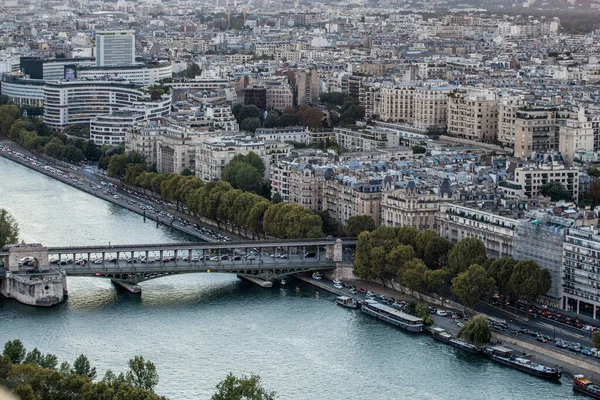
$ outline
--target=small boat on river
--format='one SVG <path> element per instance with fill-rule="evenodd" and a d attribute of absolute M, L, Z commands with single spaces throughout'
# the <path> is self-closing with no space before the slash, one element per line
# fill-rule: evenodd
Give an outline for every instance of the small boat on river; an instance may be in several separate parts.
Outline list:
<path fill-rule="evenodd" d="M 360 306 L 356 299 L 346 296 L 338 296 L 336 299 L 336 303 L 344 307 L 350 308 L 352 309 L 356 309 Z"/>
<path fill-rule="evenodd" d="M 476 346 L 472 344 L 457 338 L 454 338 L 449 341 L 450 345 L 469 352 L 472 353 L 476 354 L 481 353 L 481 348 Z"/>
<path fill-rule="evenodd" d="M 436 327 L 432 329 L 432 336 L 434 339 L 444 343 L 449 343 L 449 342 L 453 337 L 452 335 L 448 333 L 445 329 Z"/>
<path fill-rule="evenodd" d="M 530 359 L 522 357 L 517 357 L 513 354 L 514 350 L 503 346 L 493 346 L 485 348 L 484 353 L 492 360 L 517 369 L 535 376 L 547 379 L 558 380 L 562 377 L 562 369 L 550 367 L 532 362 Z"/>
<path fill-rule="evenodd" d="M 573 390 L 584 394 L 595 399 L 600 399 L 600 386 L 596 385 L 591 380 L 586 379 L 584 375 L 579 374 L 574 376 L 573 383 Z"/>

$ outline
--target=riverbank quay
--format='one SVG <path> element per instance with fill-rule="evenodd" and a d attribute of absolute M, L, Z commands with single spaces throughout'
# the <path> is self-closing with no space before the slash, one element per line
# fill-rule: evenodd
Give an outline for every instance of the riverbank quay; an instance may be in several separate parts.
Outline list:
<path fill-rule="evenodd" d="M 59 166 L 40 159 L 35 156 L 7 148 L 4 152 L 0 147 L 0 156 L 56 180 L 106 201 L 122 207 L 142 216 L 147 219 L 187 234 L 207 242 L 217 242 L 218 240 L 195 229 L 193 224 L 204 225 L 209 225 L 198 219 L 185 214 L 177 212 L 157 202 L 130 195 L 122 190 L 118 190 L 118 195 L 112 194 L 107 194 L 102 191 L 107 189 L 100 184 L 100 180 L 92 181 L 84 174 L 78 173 L 80 170 L 73 166 L 69 167 Z M 150 214 L 140 209 L 139 205 L 149 206 L 166 212 L 173 213 L 179 218 L 186 220 L 188 225 L 182 224 L 178 221 L 164 216 Z M 239 235 L 239 239 L 248 239 Z M 109 189 L 115 188 L 113 184 Z M 100 185 L 103 189 L 98 189 Z"/>
<path fill-rule="evenodd" d="M 174 224 L 170 218 L 166 218 L 155 215 L 149 215 L 141 210 L 134 204 L 128 204 L 133 200 L 140 201 L 137 199 L 133 199 L 119 193 L 118 198 L 113 197 L 116 195 L 102 193 L 102 189 L 97 189 L 97 185 L 84 177 L 74 176 L 75 171 L 62 167 L 52 165 L 40 160 L 12 150 L 4 151 L 0 150 L 0 156 L 6 159 L 19 164 L 70 186 L 78 189 L 103 200 L 120 206 L 142 216 L 147 219 L 169 227 L 198 238 L 204 241 L 217 241 L 207 235 L 204 235 L 192 229 Z M 158 207 L 160 205 L 144 203 L 153 207 Z M 61 175 L 57 174 L 56 171 L 60 171 Z M 43 167 L 49 167 L 48 169 Z"/>
<path fill-rule="evenodd" d="M 600 374 L 600 359 L 586 356 L 556 347 L 552 341 L 545 344 L 540 343 L 533 337 L 529 335 L 512 334 L 506 333 L 517 328 L 512 321 L 507 321 L 510 330 L 503 332 L 492 331 L 493 340 L 508 345 L 518 353 L 533 354 L 534 361 L 548 366 L 560 366 L 568 375 L 583 374 L 589 376 L 593 374 Z M 337 296 L 348 296 L 360 301 L 366 299 L 361 293 L 354 294 L 349 293 L 347 289 L 337 289 L 333 287 L 333 282 L 327 279 L 315 280 L 310 276 L 298 274 L 293 277 Z M 369 290 L 375 293 L 406 301 L 423 300 L 391 289 L 375 283 L 358 280 L 347 281 L 347 283 Z M 456 335 L 463 321 L 442 316 L 432 315 L 433 326 L 443 328 L 452 335 Z M 527 324 L 526 329 L 539 329 Z M 425 302 L 426 305 L 436 306 L 433 304 Z M 454 310 L 463 310 L 461 307 Z M 470 317 L 476 313 L 471 312 Z M 450 309 L 454 307 L 446 307 Z"/>
<path fill-rule="evenodd" d="M 177 207 L 163 204 L 161 199 L 154 193 L 149 194 L 137 187 L 127 185 L 118 180 L 93 171 L 91 167 L 87 168 L 74 165 L 26 150 L 16 143 L 0 135 L 0 144 L 12 151 L 34 159 L 38 162 L 64 172 L 70 175 L 75 175 L 85 182 L 96 187 L 103 181 L 110 183 L 115 187 L 119 188 L 117 194 L 127 200 L 128 198 L 169 213 L 185 221 L 189 224 L 204 227 L 224 236 L 230 236 L 236 240 L 261 240 L 261 236 L 255 237 L 242 229 L 205 218 L 194 215 L 184 210 L 179 210 Z M 173 221 L 146 213 L 124 202 L 115 201 L 114 194 L 103 198 L 103 192 L 90 191 L 68 180 L 63 180 L 58 177 L 39 170 L 28 163 L 23 164 L 22 160 L 5 157 L 24 166 L 42 173 L 50 177 L 61 181 L 95 196 L 128 209 L 147 218 L 209 242 L 213 242 L 218 240 L 195 229 L 180 225 L 178 220 Z M 263 234 L 263 240 L 276 239 Z M 135 192 L 130 193 L 123 189 Z M 4 152 L 0 151 L 0 157 Z"/>

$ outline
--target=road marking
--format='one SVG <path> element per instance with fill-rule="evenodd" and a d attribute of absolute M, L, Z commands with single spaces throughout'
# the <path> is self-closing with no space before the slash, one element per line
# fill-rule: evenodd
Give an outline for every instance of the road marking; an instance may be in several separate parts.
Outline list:
<path fill-rule="evenodd" d="M 538 325 L 542 326 L 547 328 L 554 329 L 558 332 L 572 336 L 578 338 L 584 338 L 585 336 L 578 334 L 568 330 L 563 329 L 547 323 L 542 322 L 538 322 Z"/>

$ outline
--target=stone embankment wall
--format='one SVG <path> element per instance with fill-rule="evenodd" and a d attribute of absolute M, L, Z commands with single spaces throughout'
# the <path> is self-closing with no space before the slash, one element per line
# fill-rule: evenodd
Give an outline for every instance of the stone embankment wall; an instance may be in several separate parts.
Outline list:
<path fill-rule="evenodd" d="M 0 280 L 0 293 L 8 298 L 12 298 L 24 304 L 35 306 L 51 306 L 59 303 L 63 301 L 66 290 L 66 277 L 60 274 L 55 274 L 41 278 L 36 278 L 29 276 L 20 276 L 7 273 L 6 277 Z"/>
<path fill-rule="evenodd" d="M 572 375 L 584 372 L 590 372 L 594 374 L 600 374 L 600 364 L 586 361 L 581 359 L 570 356 L 561 352 L 554 351 L 554 349 L 535 344 L 531 342 L 520 340 L 516 337 L 499 334 L 494 333 L 494 337 L 499 340 L 504 344 L 510 344 L 515 345 L 532 352 L 549 358 L 558 361 L 565 371 Z"/>

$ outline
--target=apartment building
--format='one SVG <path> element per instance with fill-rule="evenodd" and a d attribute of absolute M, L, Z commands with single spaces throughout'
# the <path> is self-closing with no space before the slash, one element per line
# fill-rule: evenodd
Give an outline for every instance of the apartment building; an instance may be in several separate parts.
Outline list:
<path fill-rule="evenodd" d="M 144 156 L 148 165 L 154 165 L 159 173 L 180 173 L 186 168 L 194 172 L 196 168 L 196 152 L 200 144 L 213 136 L 205 132 L 192 130 L 165 120 L 141 121 L 132 126 L 126 135 L 125 144 L 126 151 L 136 151 Z"/>
<path fill-rule="evenodd" d="M 310 69 L 308 70 L 301 70 L 297 71 L 296 76 L 297 98 L 297 105 L 310 104 L 317 105 L 319 98 L 320 91 L 319 88 L 319 75 L 317 69 Z"/>
<path fill-rule="evenodd" d="M 435 226 L 435 219 L 438 212 L 439 202 L 440 196 L 430 188 L 418 187 L 414 180 L 410 180 L 404 188 L 393 190 L 387 190 L 383 191 L 381 202 L 381 224 L 393 227 L 404 227 L 402 226 L 414 227 L 420 230 L 433 229 Z"/>
<path fill-rule="evenodd" d="M 269 109 L 283 110 L 287 107 L 293 106 L 293 93 L 289 84 L 281 82 L 265 82 L 266 94 L 266 108 Z"/>
<path fill-rule="evenodd" d="M 370 128 L 358 126 L 351 128 L 338 127 L 334 128 L 334 133 L 336 142 L 343 150 L 353 152 L 368 152 L 388 147 L 394 147 L 399 146 L 399 137 L 393 132 L 387 130 L 369 127 Z"/>
<path fill-rule="evenodd" d="M 501 99 L 498 104 L 498 128 L 497 139 L 503 146 L 507 147 L 514 148 L 515 144 L 515 132 L 516 114 L 519 108 L 522 107 L 522 103 L 519 98 L 511 97 Z"/>
<path fill-rule="evenodd" d="M 498 102 L 496 93 L 490 90 L 469 88 L 457 90 L 449 94 L 447 117 L 448 121 L 447 132 L 451 135 L 480 142 L 490 142 L 496 139 L 498 131 Z"/>
<path fill-rule="evenodd" d="M 264 160 L 266 159 L 265 145 L 263 141 L 255 139 L 249 136 L 239 135 L 233 136 L 221 136 L 209 138 L 201 143 L 196 150 L 195 157 L 196 176 L 204 181 L 209 181 L 215 179 L 221 179 L 223 169 L 237 154 L 246 155 L 252 151 Z"/>
<path fill-rule="evenodd" d="M 562 290 L 562 308 L 568 311 L 572 311 L 597 319 L 600 308 L 600 237 L 595 231 L 572 228 L 567 231 L 564 242 L 563 249 Z"/>
<path fill-rule="evenodd" d="M 553 306 L 560 307 L 560 301 L 562 294 L 562 257 L 565 234 L 568 229 L 574 225 L 574 221 L 570 219 L 550 215 L 540 212 L 535 212 L 525 216 L 527 217 L 519 221 L 515 228 L 515 238 L 513 248 L 514 256 L 515 260 L 532 260 L 536 262 L 543 268 L 547 269 L 550 273 L 552 280 L 552 285 L 546 296 L 549 300 L 553 302 Z"/>
<path fill-rule="evenodd" d="M 413 107 L 414 105 L 414 119 L 413 123 L 416 128 L 431 131 L 439 131 L 445 129 L 447 124 L 448 95 L 456 88 L 449 86 L 423 86 L 415 89 Z"/>
<path fill-rule="evenodd" d="M 379 92 L 379 101 L 376 103 L 374 113 L 379 115 L 379 119 L 383 121 L 412 123 L 414 118 L 414 96 L 416 85 L 407 84 L 405 85 L 383 86 Z"/>
<path fill-rule="evenodd" d="M 522 167 L 516 168 L 514 172 L 514 178 L 507 182 L 519 186 L 523 189 L 523 193 L 530 198 L 534 196 L 539 196 L 541 186 L 547 183 L 554 182 L 560 183 L 568 190 L 573 193 L 573 198 L 577 201 L 579 193 L 579 170 L 575 168 L 568 168 L 562 156 L 558 153 L 552 154 L 541 154 L 537 155 L 534 162 L 531 162 Z"/>
<path fill-rule="evenodd" d="M 574 157 L 577 152 L 585 152 L 594 150 L 594 131 L 592 127 L 592 121 L 585 115 L 585 110 L 582 106 L 577 112 L 557 112 L 557 119 L 559 138 L 559 145 L 558 149 L 563 156 L 568 166 L 573 166 Z"/>
<path fill-rule="evenodd" d="M 332 170 L 325 182 L 325 206 L 329 216 L 335 219 L 343 225 L 347 224 L 349 218 L 353 216 L 368 216 L 372 217 L 376 225 L 379 225 L 381 210 L 381 202 L 384 177 L 357 178 L 356 176 L 352 176 L 341 174 L 335 175 Z"/>
<path fill-rule="evenodd" d="M 558 145 L 558 140 L 555 113 L 553 110 L 528 110 L 522 108 L 516 111 L 515 120 L 515 129 L 514 156 L 526 159 L 534 158 L 536 154 L 551 152 L 557 149 Z"/>
<path fill-rule="evenodd" d="M 502 207 L 502 213 L 492 205 L 485 206 L 484 202 L 480 208 L 473 200 L 472 202 L 440 203 L 439 212 L 436 219 L 438 234 L 455 244 L 467 237 L 473 237 L 481 240 L 484 244 L 489 258 L 512 257 L 513 253 L 514 230 L 518 220 L 518 209 L 525 210 L 524 205 L 509 201 L 505 201 L 505 206 Z"/>

